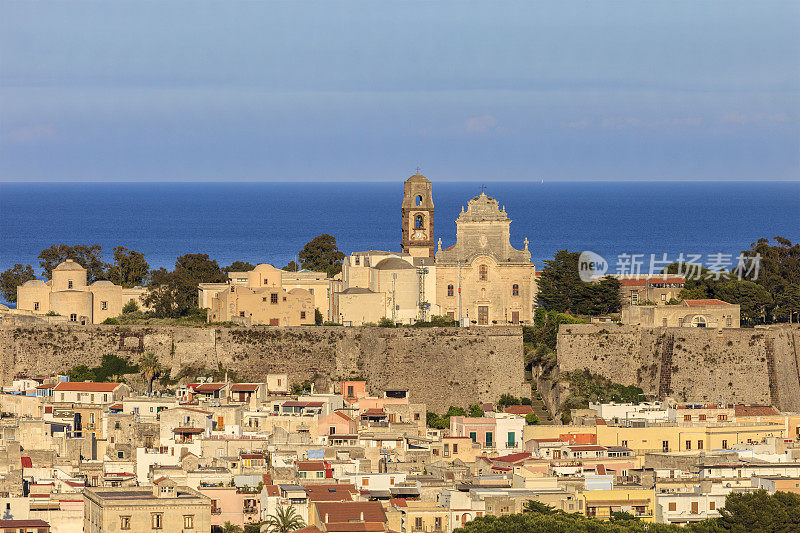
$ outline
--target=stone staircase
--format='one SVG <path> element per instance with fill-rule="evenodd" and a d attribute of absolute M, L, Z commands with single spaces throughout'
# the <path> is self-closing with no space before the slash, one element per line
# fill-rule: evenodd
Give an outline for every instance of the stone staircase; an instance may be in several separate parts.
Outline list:
<path fill-rule="evenodd" d="M 661 351 L 661 368 L 659 381 L 658 394 L 658 398 L 662 400 L 666 398 L 671 392 L 671 386 L 673 359 L 674 336 L 668 333 L 665 336 Z"/>

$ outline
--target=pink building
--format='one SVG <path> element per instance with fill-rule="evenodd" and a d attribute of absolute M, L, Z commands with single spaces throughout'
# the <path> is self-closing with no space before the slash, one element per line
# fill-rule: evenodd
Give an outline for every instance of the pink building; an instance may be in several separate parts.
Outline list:
<path fill-rule="evenodd" d="M 358 426 L 357 422 L 345 414 L 339 411 L 335 411 L 318 419 L 318 425 L 319 435 L 353 435 L 358 433 Z"/>
<path fill-rule="evenodd" d="M 455 416 L 450 418 L 450 435 L 454 437 L 468 437 L 474 442 L 478 442 L 481 446 L 489 448 L 495 447 L 497 439 L 497 434 L 496 419 L 488 417 L 473 417 Z"/>
<path fill-rule="evenodd" d="M 235 487 L 214 487 L 200 486 L 198 491 L 212 499 L 211 526 L 223 526 L 226 522 L 243 527 L 247 524 L 259 521 L 261 512 L 261 494 L 254 489 L 246 489 Z"/>

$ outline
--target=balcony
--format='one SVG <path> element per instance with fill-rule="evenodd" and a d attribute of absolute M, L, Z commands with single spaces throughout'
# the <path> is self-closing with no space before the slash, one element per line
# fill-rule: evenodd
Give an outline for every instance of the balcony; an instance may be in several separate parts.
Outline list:
<path fill-rule="evenodd" d="M 259 513 L 257 508 L 244 508 L 243 510 L 243 514 L 247 515 L 251 515 Z"/>
<path fill-rule="evenodd" d="M 221 508 L 217 507 L 212 507 L 211 512 L 212 515 L 217 515 L 221 514 L 222 511 Z"/>

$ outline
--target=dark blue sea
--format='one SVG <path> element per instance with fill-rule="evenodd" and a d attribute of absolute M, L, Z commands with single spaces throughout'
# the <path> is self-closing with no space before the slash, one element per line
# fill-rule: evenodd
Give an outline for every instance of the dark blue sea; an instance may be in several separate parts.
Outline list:
<path fill-rule="evenodd" d="M 205 252 L 224 266 L 238 260 L 282 266 L 294 258 L 305 243 L 320 233 L 332 233 L 344 253 L 370 249 L 400 250 L 400 207 L 404 183 L 389 183 L 42 183 L 24 184 L 0 183 L 0 271 L 19 263 L 34 265 L 39 273 L 37 254 L 52 244 L 101 244 L 108 262 L 116 245 L 144 252 L 152 268 L 173 266 L 177 256 L 190 252 Z M 800 182 L 657 182 L 511 183 L 487 183 L 486 193 L 500 200 L 511 219 L 512 244 L 519 248 L 527 236 L 537 268 L 558 249 L 593 250 L 614 262 L 618 254 L 667 254 L 670 259 L 680 253 L 739 253 L 760 237 L 782 236 L 795 242 L 800 240 Z M 436 237 L 447 247 L 455 241 L 455 220 L 470 198 L 480 193 L 479 183 L 433 183 Z"/>

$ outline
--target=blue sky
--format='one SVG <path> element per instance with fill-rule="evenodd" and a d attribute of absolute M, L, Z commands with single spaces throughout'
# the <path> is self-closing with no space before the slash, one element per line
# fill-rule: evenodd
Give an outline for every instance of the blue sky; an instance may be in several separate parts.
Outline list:
<path fill-rule="evenodd" d="M 224 180 L 397 180 L 409 175 L 418 164 L 429 178 L 441 180 L 733 179 L 800 179 L 800 2 L 655 2 L 242 2 L 5 2 L 0 3 L 0 181 L 107 181 Z"/>

